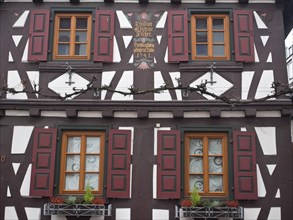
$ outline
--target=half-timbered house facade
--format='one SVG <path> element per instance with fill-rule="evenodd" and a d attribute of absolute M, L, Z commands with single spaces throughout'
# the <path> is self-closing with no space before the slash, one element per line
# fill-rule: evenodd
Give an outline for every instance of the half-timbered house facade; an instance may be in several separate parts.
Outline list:
<path fill-rule="evenodd" d="M 235 201 L 239 202 L 239 209 L 227 211 L 227 215 L 219 214 L 220 218 L 287 220 L 293 217 L 293 156 L 290 132 L 292 103 L 288 96 L 265 98 L 288 84 L 284 41 L 285 29 L 289 26 L 284 20 L 290 13 L 292 2 L 283 0 L 162 0 L 114 0 L 64 0 L 60 1 L 32 0 L 23 1 L 1 0 L 0 5 L 0 148 L 1 191 L 0 219 L 76 219 L 124 219 L 141 220 L 188 219 L 197 218 L 197 214 L 184 213 L 179 201 L 189 197 L 195 187 L 203 200 Z M 107 204 L 76 204 L 83 198 L 89 188 L 97 201 L 105 200 Z M 206 211 L 202 217 L 216 217 L 213 213 Z"/>

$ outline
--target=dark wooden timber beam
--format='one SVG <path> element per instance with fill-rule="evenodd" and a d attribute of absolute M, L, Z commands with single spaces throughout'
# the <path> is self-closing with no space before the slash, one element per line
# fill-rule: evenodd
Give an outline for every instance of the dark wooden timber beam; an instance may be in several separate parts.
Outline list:
<path fill-rule="evenodd" d="M 246 4 L 250 1 L 248 0 L 237 0 L 240 1 L 238 2 L 242 4 Z"/>
<path fill-rule="evenodd" d="M 150 1 L 146 0 L 139 0 L 139 3 L 142 4 L 146 4 Z"/>
<path fill-rule="evenodd" d="M 208 4 L 213 4 L 217 1 L 213 0 L 205 0 L 205 3 Z"/>
<path fill-rule="evenodd" d="M 80 3 L 80 0 L 70 0 L 70 4 L 71 3 L 77 4 Z"/>
<path fill-rule="evenodd" d="M 114 0 L 104 0 L 105 3 L 114 3 Z"/>
<path fill-rule="evenodd" d="M 171 0 L 171 3 L 174 4 L 181 4 L 181 0 Z"/>
<path fill-rule="evenodd" d="M 34 3 L 43 3 L 43 0 L 33 0 Z"/>

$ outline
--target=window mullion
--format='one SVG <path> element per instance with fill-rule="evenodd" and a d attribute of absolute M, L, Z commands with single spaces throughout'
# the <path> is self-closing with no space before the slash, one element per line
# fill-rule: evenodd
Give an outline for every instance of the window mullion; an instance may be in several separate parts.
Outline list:
<path fill-rule="evenodd" d="M 204 140 L 203 143 L 203 151 L 204 173 L 203 172 L 204 178 L 204 194 L 209 193 L 209 180 L 208 165 L 209 167 L 208 160 L 208 138 L 206 135 L 203 140 Z"/>
<path fill-rule="evenodd" d="M 84 186 L 85 180 L 85 157 L 86 145 L 86 141 L 85 137 L 87 136 L 83 135 L 81 136 L 82 140 L 81 144 L 80 161 L 80 180 L 79 187 L 80 191 L 83 191 L 85 188 L 85 184 Z"/>
<path fill-rule="evenodd" d="M 75 54 L 74 55 L 75 45 L 75 40 L 76 24 L 76 16 L 72 16 L 71 21 L 71 26 L 70 30 L 71 28 L 70 35 L 70 56 L 74 56 Z"/>
<path fill-rule="evenodd" d="M 212 36 L 213 32 L 212 25 L 212 16 L 209 16 L 208 18 L 208 22 L 207 26 L 208 30 L 208 57 L 211 57 L 209 58 L 213 57 L 213 41 Z"/>

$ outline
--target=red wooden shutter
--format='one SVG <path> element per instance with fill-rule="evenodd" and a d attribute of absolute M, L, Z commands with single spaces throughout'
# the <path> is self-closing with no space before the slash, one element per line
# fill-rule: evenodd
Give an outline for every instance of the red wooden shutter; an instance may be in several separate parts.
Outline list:
<path fill-rule="evenodd" d="M 94 45 L 94 55 L 93 60 L 95 61 L 108 62 L 112 62 L 113 60 L 113 48 L 114 26 L 114 11 L 110 11 L 98 10 L 96 11 L 95 24 Z"/>
<path fill-rule="evenodd" d="M 33 10 L 35 11 L 31 11 L 30 19 L 29 36 L 29 45 L 28 56 L 28 60 L 33 62 L 40 61 L 46 61 L 47 59 L 48 46 L 49 24 L 49 18 L 50 14 L 49 10 Z"/>
<path fill-rule="evenodd" d="M 188 36 L 187 15 L 187 11 L 169 11 L 168 14 L 168 61 L 171 62 L 188 61 Z"/>
<path fill-rule="evenodd" d="M 256 166 L 256 136 L 254 132 L 244 132 L 236 131 L 233 133 L 234 145 L 234 177 L 235 199 L 241 200 L 253 200 L 257 199 L 257 189 Z"/>
<path fill-rule="evenodd" d="M 158 131 L 158 149 L 157 178 L 158 182 L 157 187 L 157 194 L 159 199 L 176 199 L 180 198 L 180 131 L 176 130 L 165 131 L 161 130 L 163 131 Z"/>
<path fill-rule="evenodd" d="M 130 166 L 131 160 L 130 156 L 131 136 L 131 130 L 110 130 L 109 135 L 108 157 L 107 192 L 107 197 L 118 198 L 130 198 Z"/>
<path fill-rule="evenodd" d="M 235 39 L 234 37 L 235 45 L 235 55 L 236 61 L 250 62 L 254 62 L 255 61 L 254 54 L 254 45 L 253 24 L 253 20 L 252 13 L 251 11 L 241 10 L 235 10 L 234 13 L 234 33 Z"/>
<path fill-rule="evenodd" d="M 41 128 L 35 128 L 34 133 L 34 137 L 32 157 L 32 169 L 31 182 L 30 195 L 33 196 L 48 196 L 48 197 L 53 195 L 54 173 L 55 162 L 56 142 L 56 128 L 51 128 L 47 129 Z"/>

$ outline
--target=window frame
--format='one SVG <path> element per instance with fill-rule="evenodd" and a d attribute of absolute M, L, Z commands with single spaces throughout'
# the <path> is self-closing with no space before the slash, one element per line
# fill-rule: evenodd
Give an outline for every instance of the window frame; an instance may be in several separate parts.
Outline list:
<path fill-rule="evenodd" d="M 205 189 L 205 192 L 199 192 L 200 195 L 204 197 L 227 197 L 232 194 L 229 191 L 232 175 L 231 168 L 227 164 L 233 164 L 233 161 L 229 160 L 233 157 L 230 156 L 231 152 L 229 150 L 229 142 L 228 144 L 229 133 L 221 131 L 220 132 L 214 131 L 207 131 L 203 132 L 195 131 L 190 132 L 184 132 L 184 150 L 183 154 L 184 166 L 184 170 L 183 174 L 184 178 L 184 196 L 189 197 L 191 193 L 189 190 L 189 174 L 190 176 L 189 169 L 189 140 L 192 138 L 204 138 L 208 139 L 209 137 L 216 138 L 222 138 L 222 143 L 224 143 L 223 147 L 223 151 L 222 153 L 224 158 L 223 163 L 223 178 L 224 192 L 216 193 L 218 192 L 209 192 Z M 208 185 L 208 179 L 209 173 L 203 172 L 204 178 L 204 185 Z M 208 168 L 208 155 L 202 157 L 205 157 L 204 164 L 204 168 L 206 172 Z M 205 151 L 206 152 L 208 151 L 207 146 Z M 209 187 L 204 187 L 207 189 Z"/>
<path fill-rule="evenodd" d="M 62 137 L 60 144 L 60 150 L 58 154 L 57 162 L 60 164 L 56 166 L 60 172 L 55 174 L 60 178 L 56 178 L 56 181 L 58 181 L 58 195 L 70 195 L 74 194 L 79 195 L 85 193 L 85 190 L 80 190 L 85 187 L 83 181 L 85 177 L 78 179 L 80 180 L 79 187 L 82 188 L 77 191 L 71 190 L 65 190 L 65 172 L 66 161 L 65 157 L 66 151 L 67 141 L 64 141 L 64 138 L 72 136 L 82 135 L 83 136 L 100 136 L 100 155 L 101 155 L 99 163 L 99 190 L 92 190 L 93 194 L 101 196 L 104 194 L 104 187 L 105 171 L 104 172 L 106 157 L 105 159 L 106 153 L 106 131 L 102 130 L 98 130 L 94 129 L 95 130 L 71 129 L 66 130 L 61 130 L 61 133 L 59 133 L 58 137 Z M 85 175 L 86 171 L 84 170 L 79 172 Z M 81 163 L 85 161 L 81 158 Z M 85 148 L 83 154 L 85 157 Z"/>
<path fill-rule="evenodd" d="M 229 18 L 230 16 L 228 12 L 224 12 L 218 13 L 212 12 L 210 13 L 191 13 L 190 18 L 191 22 L 190 23 L 190 38 L 191 56 L 191 60 L 212 60 L 229 61 L 231 56 L 230 55 L 230 49 L 232 45 L 232 43 L 230 40 L 231 30 L 229 22 Z M 213 35 L 211 34 L 213 33 L 212 22 L 213 19 L 217 19 L 219 18 L 223 18 L 224 22 L 224 30 L 223 28 L 224 36 L 224 42 L 215 45 L 224 45 L 224 51 L 225 55 L 223 56 L 214 56 L 213 53 L 213 47 L 214 43 L 212 39 Z M 197 56 L 196 51 L 196 45 L 199 45 L 203 43 L 197 43 L 196 40 L 196 19 L 198 19 L 199 18 L 206 18 L 207 20 L 207 30 L 206 28 L 207 36 L 207 46 L 208 52 L 207 56 Z"/>
<path fill-rule="evenodd" d="M 54 18 L 53 33 L 52 49 L 53 51 L 52 59 L 55 60 L 90 60 L 91 56 L 91 45 L 94 26 L 93 22 L 93 12 L 91 11 L 85 10 L 87 11 L 73 11 L 69 12 L 55 11 L 55 13 L 53 13 Z M 69 55 L 59 55 L 58 52 L 58 46 L 59 40 L 58 42 L 59 30 L 60 18 L 71 18 L 70 28 L 70 32 L 69 51 Z M 83 17 L 87 18 L 87 33 L 86 38 L 87 38 L 85 42 L 77 42 L 72 39 L 75 39 L 74 34 L 76 33 L 76 29 L 71 27 L 76 23 L 76 18 L 85 18 Z M 86 55 L 75 55 L 74 53 L 75 45 L 77 45 L 78 44 L 86 44 Z M 84 30 L 86 29 L 81 29 Z"/>

